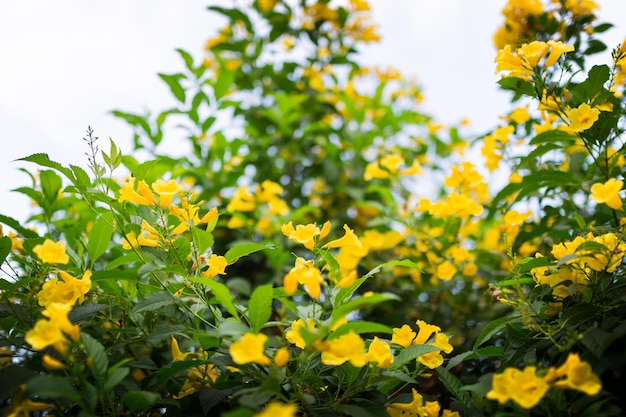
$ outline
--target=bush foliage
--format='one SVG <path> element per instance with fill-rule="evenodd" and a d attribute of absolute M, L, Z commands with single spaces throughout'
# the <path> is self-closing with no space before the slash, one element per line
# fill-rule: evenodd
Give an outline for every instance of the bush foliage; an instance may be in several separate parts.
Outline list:
<path fill-rule="evenodd" d="M 232 8 L 208 7 L 227 21 L 199 58 L 180 49 L 181 72 L 159 75 L 173 96 L 174 107 L 148 114 L 112 111 L 135 129 L 131 151 L 100 141 L 89 127 L 84 140 L 88 155 L 86 167 L 61 165 L 45 154 L 28 155 L 32 184 L 14 190 L 34 200 L 34 210 L 25 222 L 0 214 L 0 300 L 0 406 L 6 416 L 45 415 L 244 416 L 619 416 L 626 412 L 623 395 L 626 339 L 625 217 L 622 196 L 624 165 L 624 88 L 626 84 L 626 42 L 610 50 L 599 38 L 613 25 L 596 21 L 597 3 L 586 0 L 510 0 L 503 10 L 504 21 L 494 38 L 499 86 L 511 94 L 512 107 L 490 133 L 472 138 L 464 125 L 444 126 L 420 110 L 421 89 L 392 68 L 367 68 L 358 63 L 359 50 L 379 39 L 366 1 L 257 0 Z M 161 153 L 165 141 L 186 150 L 181 158 Z M 605 62 L 588 68 L 588 57 L 598 53 Z"/>

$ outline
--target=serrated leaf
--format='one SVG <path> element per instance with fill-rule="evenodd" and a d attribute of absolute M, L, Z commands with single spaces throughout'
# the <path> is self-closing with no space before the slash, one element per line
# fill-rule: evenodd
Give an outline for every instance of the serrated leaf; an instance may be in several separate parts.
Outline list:
<path fill-rule="evenodd" d="M 172 294 L 166 291 L 162 291 L 149 294 L 143 298 L 138 301 L 132 311 L 134 315 L 135 314 L 145 311 L 152 311 L 157 310 L 163 306 L 171 304 L 177 300 Z"/>
<path fill-rule="evenodd" d="M 248 304 L 248 322 L 254 333 L 258 333 L 270 319 L 272 311 L 273 291 L 272 284 L 266 284 L 258 287 L 253 291 Z"/>
<path fill-rule="evenodd" d="M 170 336 L 175 334 L 184 332 L 188 328 L 183 325 L 161 325 L 146 337 L 146 341 L 149 345 L 154 346 L 158 345 L 164 340 Z"/>
<path fill-rule="evenodd" d="M 39 237 L 35 231 L 22 227 L 20 223 L 15 219 L 11 217 L 4 215 L 0 214 L 0 223 L 4 224 L 12 228 L 21 235 L 26 238 L 35 238 Z"/>
<path fill-rule="evenodd" d="M 214 244 L 214 237 L 210 231 L 203 230 L 197 227 L 193 227 L 191 230 L 194 243 L 199 253 L 203 253 Z"/>
<path fill-rule="evenodd" d="M 389 369 L 391 370 L 395 370 L 401 367 L 408 362 L 416 359 L 420 356 L 424 354 L 436 351 L 440 351 L 440 349 L 434 346 L 421 344 L 419 345 L 412 345 L 408 347 L 403 349 L 394 359 L 393 363 Z"/>
<path fill-rule="evenodd" d="M 92 317 L 100 311 L 111 308 L 111 306 L 106 304 L 85 304 L 75 308 L 71 310 L 68 314 L 68 318 L 72 323 L 77 324 L 83 323 Z"/>
<path fill-rule="evenodd" d="M 40 181 L 42 189 L 43 194 L 46 200 L 51 203 L 55 202 L 58 198 L 59 191 L 62 187 L 62 180 L 54 171 L 48 170 L 44 170 L 40 172 Z"/>
<path fill-rule="evenodd" d="M 50 160 L 48 155 L 44 153 L 38 153 L 19 159 L 19 160 L 31 162 L 35 163 L 41 166 L 52 168 L 63 174 L 75 184 L 75 179 L 72 174 L 71 170 L 61 165 L 60 163 Z"/>
<path fill-rule="evenodd" d="M 81 333 L 81 339 L 85 346 L 86 352 L 93 361 L 91 367 L 92 373 L 97 381 L 103 382 L 106 376 L 109 362 L 103 345 L 97 340 L 86 333 Z"/>
<path fill-rule="evenodd" d="M 89 176 L 81 167 L 74 165 L 70 165 L 70 167 L 76 179 L 76 181 L 75 185 L 80 186 L 86 187 L 90 185 L 91 184 L 91 180 Z"/>
<path fill-rule="evenodd" d="M 265 245 L 257 243 L 252 242 L 248 243 L 244 243 L 238 244 L 229 249 L 224 256 L 230 265 L 235 262 L 240 258 L 262 250 L 270 249 L 274 249 L 274 246 L 270 244 Z"/>
<path fill-rule="evenodd" d="M 114 231 L 114 218 L 112 212 L 105 212 L 98 217 L 90 231 L 87 246 L 87 251 L 91 261 L 92 266 L 98 258 L 106 252 L 111 242 Z"/>
<path fill-rule="evenodd" d="M 461 381 L 454 375 L 449 371 L 443 367 L 435 368 L 439 379 L 453 396 L 457 398 L 466 411 L 472 410 L 472 400 L 470 395 L 467 391 L 463 391 L 463 385 Z"/>

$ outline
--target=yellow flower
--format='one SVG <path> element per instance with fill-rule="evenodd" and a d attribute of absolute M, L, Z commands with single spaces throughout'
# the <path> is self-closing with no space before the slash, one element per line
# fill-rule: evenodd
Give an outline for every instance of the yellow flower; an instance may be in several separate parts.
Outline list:
<path fill-rule="evenodd" d="M 457 273 L 457 269 L 450 261 L 445 261 L 437 266 L 436 271 L 436 278 L 443 280 L 450 280 Z"/>
<path fill-rule="evenodd" d="M 323 248 L 337 248 L 353 246 L 360 248 L 363 246 L 358 237 L 354 234 L 353 230 L 348 227 L 345 223 L 343 227 L 345 234 L 342 238 L 331 241 L 324 245 Z"/>
<path fill-rule="evenodd" d="M 297 243 L 303 244 L 307 249 L 312 250 L 314 246 L 315 242 L 315 237 L 320 235 L 320 229 L 314 224 L 298 225 L 294 228 L 291 221 L 289 223 L 282 225 L 281 230 L 283 234 L 291 240 Z"/>
<path fill-rule="evenodd" d="M 122 248 L 128 250 L 133 248 L 137 249 L 141 246 L 156 247 L 160 246 L 160 242 L 156 240 L 147 238 L 141 232 L 138 237 L 133 230 L 127 234 L 122 242 Z"/>
<path fill-rule="evenodd" d="M 384 179 L 390 176 L 389 172 L 381 168 L 378 161 L 373 161 L 366 166 L 364 173 L 364 180 L 369 181 L 375 178 Z"/>
<path fill-rule="evenodd" d="M 374 339 L 371 343 L 366 354 L 366 358 L 368 362 L 376 362 L 378 368 L 388 368 L 392 364 L 394 360 L 394 356 L 391 352 L 390 346 L 384 341 L 379 340 L 378 337 L 374 337 Z"/>
<path fill-rule="evenodd" d="M 442 365 L 444 361 L 443 357 L 439 351 L 433 351 L 420 355 L 417 359 L 419 362 L 430 369 L 434 369 Z"/>
<path fill-rule="evenodd" d="M 363 367 L 367 362 L 365 351 L 365 344 L 360 336 L 351 330 L 348 334 L 343 335 L 331 340 L 319 343 L 315 347 L 322 352 L 321 359 L 323 364 L 337 366 L 349 361 L 354 367 Z"/>
<path fill-rule="evenodd" d="M 430 343 L 431 346 L 434 346 L 440 349 L 444 352 L 448 354 L 452 352 L 453 348 L 453 347 L 449 342 L 449 338 L 446 334 L 442 333 L 436 333 L 434 342 Z"/>
<path fill-rule="evenodd" d="M 590 107 L 588 104 L 584 103 L 578 107 L 574 109 L 570 109 L 565 111 L 567 119 L 569 120 L 569 126 L 574 132 L 578 132 L 589 129 L 599 118 L 600 110 Z"/>
<path fill-rule="evenodd" d="M 416 334 L 411 328 L 411 327 L 405 324 L 400 328 L 393 328 L 393 333 L 391 343 L 400 345 L 406 348 L 410 346 L 415 338 Z"/>
<path fill-rule="evenodd" d="M 550 53 L 547 58 L 545 64 L 546 68 L 552 65 L 559 59 L 563 53 L 574 51 L 574 45 L 565 44 L 560 41 L 549 40 L 547 43 L 550 47 Z"/>
<path fill-rule="evenodd" d="M 279 185 L 279 184 L 269 180 L 265 180 L 257 188 L 257 199 L 261 202 L 269 202 L 274 199 L 283 192 L 283 187 Z"/>
<path fill-rule="evenodd" d="M 419 331 L 416 338 L 413 340 L 413 344 L 417 345 L 418 344 L 425 344 L 429 340 L 433 333 L 441 331 L 441 328 L 438 326 L 429 324 L 422 320 L 417 320 L 416 323 L 419 327 Z"/>
<path fill-rule="evenodd" d="M 536 366 L 528 366 L 522 371 L 515 368 L 506 368 L 503 373 L 494 375 L 492 383 L 492 390 L 488 392 L 486 397 L 497 401 L 502 404 L 506 403 L 510 399 L 524 408 L 529 409 L 533 407 L 539 403 L 549 389 L 548 383 L 543 378 L 536 376 Z"/>
<path fill-rule="evenodd" d="M 554 378 L 560 378 L 565 377 L 554 382 L 554 387 L 558 388 L 571 389 L 577 390 L 591 396 L 597 394 L 602 388 L 601 382 L 597 375 L 594 374 L 589 364 L 580 360 L 579 354 L 574 353 L 570 353 L 565 363 L 555 370 Z"/>
<path fill-rule="evenodd" d="M 208 269 L 201 274 L 205 277 L 212 278 L 218 274 L 225 275 L 225 269 L 228 265 L 228 261 L 224 256 L 220 256 L 212 253 L 207 261 Z"/>
<path fill-rule="evenodd" d="M 38 303 L 44 307 L 52 303 L 58 303 L 74 305 L 77 300 L 81 303 L 84 301 L 84 295 L 91 290 L 91 271 L 86 271 L 83 275 L 81 279 L 77 279 L 66 272 L 58 270 L 58 274 L 64 281 L 54 278 L 43 284 L 41 291 L 38 294 Z"/>
<path fill-rule="evenodd" d="M 307 317 L 306 322 L 301 319 L 294 320 L 291 324 L 291 329 L 285 333 L 285 338 L 291 343 L 302 349 L 305 348 L 306 344 L 305 341 L 300 332 L 300 330 L 306 326 L 310 332 L 315 331 L 315 323 L 313 319 Z"/>
<path fill-rule="evenodd" d="M 236 191 L 234 195 L 229 203 L 225 209 L 230 212 L 236 211 L 243 212 L 248 212 L 254 210 L 256 204 L 254 196 L 249 192 L 248 187 L 239 187 Z"/>
<path fill-rule="evenodd" d="M 592 15 L 593 10 L 599 9 L 599 5 L 595 1 L 591 0 L 566 0 L 565 7 L 571 11 L 575 15 Z"/>
<path fill-rule="evenodd" d="M 53 405 L 45 403 L 32 401 L 28 398 L 24 398 L 25 385 L 21 385 L 19 389 L 15 393 L 12 398 L 9 406 L 4 411 L 4 416 L 9 417 L 24 417 L 32 415 L 33 412 L 44 411 L 52 409 Z"/>
<path fill-rule="evenodd" d="M 425 403 L 424 408 L 425 414 L 426 412 L 426 417 L 439 417 L 440 405 L 437 401 L 429 401 Z"/>
<path fill-rule="evenodd" d="M 59 353 L 64 353 L 68 343 L 65 334 L 71 336 L 74 340 L 78 339 L 80 330 L 78 325 L 73 325 L 69 320 L 67 315 L 72 306 L 66 304 L 52 303 L 41 313 L 50 319 L 49 320 L 43 319 L 38 320 L 33 328 L 28 331 L 25 336 L 25 340 L 36 350 L 40 351 L 49 346 L 53 346 Z"/>
<path fill-rule="evenodd" d="M 548 53 L 549 47 L 545 42 L 535 41 L 527 44 L 522 45 L 518 50 L 518 55 L 522 57 L 528 66 L 532 68 L 536 67 L 541 59 Z"/>
<path fill-rule="evenodd" d="M 607 204 L 611 208 L 615 210 L 623 210 L 623 203 L 618 193 L 622 189 L 624 182 L 621 180 L 617 180 L 612 178 L 603 184 L 599 183 L 592 185 L 591 190 L 591 198 L 597 201 L 597 202 Z"/>
<path fill-rule="evenodd" d="M 128 177 L 125 181 L 120 190 L 120 195 L 117 202 L 129 201 L 141 205 L 151 205 L 155 204 L 156 200 L 145 181 L 141 180 L 138 184 L 136 192 L 134 188 L 136 178 L 132 177 Z"/>
<path fill-rule="evenodd" d="M 50 264 L 67 264 L 69 261 L 69 257 L 66 251 L 66 246 L 64 242 L 55 242 L 50 239 L 46 239 L 43 244 L 39 244 L 34 247 L 33 251 L 39 258 L 42 262 Z"/>
<path fill-rule="evenodd" d="M 278 1 L 279 0 L 258 0 L 258 6 L 260 10 L 262 13 L 266 13 L 274 8 Z"/>
<path fill-rule="evenodd" d="M 290 358 L 290 353 L 288 349 L 284 347 L 282 347 L 276 351 L 274 358 L 274 363 L 279 367 L 283 367 L 289 362 Z"/>
<path fill-rule="evenodd" d="M 409 415 L 425 416 L 424 411 L 423 402 L 423 398 L 413 387 L 412 392 L 412 401 L 408 403 L 392 403 L 388 406 L 387 410 L 391 416 L 398 415 L 405 415 L 403 414 L 394 414 L 392 410 L 397 410 L 406 413 L 412 413 Z"/>
<path fill-rule="evenodd" d="M 296 417 L 298 410 L 297 405 L 293 404 L 286 404 L 278 402 L 272 402 L 267 405 L 263 411 L 254 415 L 254 417 Z"/>
<path fill-rule="evenodd" d="M 66 367 L 64 363 L 58 360 L 47 354 L 44 354 L 42 358 L 42 366 L 47 369 L 52 371 L 65 369 L 65 367 Z"/>
<path fill-rule="evenodd" d="M 264 346 L 268 339 L 266 335 L 262 334 L 245 333 L 239 341 L 233 343 L 229 348 L 229 352 L 234 362 L 240 365 L 250 363 L 255 363 L 261 365 L 270 365 L 272 360 L 264 354 Z"/>
<path fill-rule="evenodd" d="M 168 208 L 174 196 L 179 193 L 182 189 L 180 185 L 174 180 L 166 182 L 158 178 L 152 185 L 152 189 L 158 194 L 159 198 L 159 202 L 162 208 Z"/>
<path fill-rule="evenodd" d="M 307 292 L 312 298 L 319 299 L 321 292 L 321 285 L 323 282 L 323 278 L 320 270 L 314 266 L 313 261 L 308 261 L 303 258 L 299 257 L 296 259 L 295 266 L 283 277 L 283 283 L 286 293 L 290 295 L 296 291 L 298 283 L 303 284 Z"/>

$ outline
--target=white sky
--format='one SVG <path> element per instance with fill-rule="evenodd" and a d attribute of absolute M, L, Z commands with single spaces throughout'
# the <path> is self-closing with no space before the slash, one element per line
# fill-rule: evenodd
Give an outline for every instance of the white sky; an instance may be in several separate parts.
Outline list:
<path fill-rule="evenodd" d="M 183 48 L 199 58 L 205 40 L 216 33 L 222 22 L 205 8 L 208 3 L 215 4 L 215 0 L 112 0 L 102 1 L 58 0 L 21 0 L 0 2 L 0 213 L 24 220 L 28 207 L 28 198 L 8 191 L 13 188 L 29 185 L 27 175 L 17 170 L 20 166 L 35 167 L 11 161 L 38 152 L 48 153 L 52 160 L 84 166 L 86 146 L 81 139 L 88 125 L 93 127 L 102 147 L 108 150 L 108 137 L 113 138 L 126 154 L 130 152 L 131 129 L 108 114 L 113 108 L 138 113 L 148 110 L 158 111 L 172 105 L 168 89 L 155 74 L 179 71 L 183 66 L 174 48 Z M 498 79 L 494 74 L 492 35 L 501 22 L 500 10 L 507 0 L 371 0 L 374 21 L 380 25 L 383 41 L 364 50 L 364 63 L 395 66 L 406 75 L 416 75 L 425 95 L 424 111 L 433 115 L 440 121 L 451 123 L 469 117 L 477 134 L 488 130 L 509 107 L 507 94 L 498 91 L 495 84 Z M 620 25 L 602 37 L 610 47 L 619 43 L 626 36 L 626 0 L 597 0 L 602 7 L 601 20 Z M 221 5 L 233 2 L 220 0 Z"/>

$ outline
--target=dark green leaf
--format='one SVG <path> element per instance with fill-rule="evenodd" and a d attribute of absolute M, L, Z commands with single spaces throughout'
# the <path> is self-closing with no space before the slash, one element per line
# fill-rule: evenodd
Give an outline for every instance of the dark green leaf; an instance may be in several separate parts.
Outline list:
<path fill-rule="evenodd" d="M 154 311 L 166 305 L 168 305 L 178 300 L 172 294 L 166 291 L 162 291 L 149 294 L 137 302 L 133 310 L 133 314 L 145 311 Z"/>
<path fill-rule="evenodd" d="M 106 304 L 86 304 L 74 308 L 68 313 L 68 317 L 71 322 L 75 324 L 79 324 L 84 322 L 88 320 L 100 311 L 111 308 L 111 306 Z"/>
<path fill-rule="evenodd" d="M 120 368 L 116 368 L 109 372 L 109 375 L 105 382 L 102 389 L 106 392 L 111 390 L 117 386 L 130 372 L 130 368 L 126 367 L 122 367 Z"/>
<path fill-rule="evenodd" d="M 144 391 L 127 391 L 122 398 L 122 399 L 129 412 L 133 413 L 151 406 L 159 400 L 160 396 L 152 392 Z"/>
<path fill-rule="evenodd" d="M 472 410 L 472 402 L 471 397 L 467 391 L 463 391 L 463 385 L 461 381 L 449 371 L 442 367 L 438 367 L 436 370 L 438 376 L 440 380 L 452 395 L 456 397 L 459 401 L 466 411 Z"/>
<path fill-rule="evenodd" d="M 434 346 L 421 344 L 419 345 L 412 345 L 408 347 L 401 350 L 399 354 L 395 358 L 393 363 L 389 369 L 392 370 L 396 370 L 404 365 L 410 361 L 414 360 L 420 356 L 424 354 L 436 351 L 440 351 L 440 349 Z"/>
<path fill-rule="evenodd" d="M 358 334 L 373 333 L 378 333 L 390 334 L 394 331 L 389 327 L 385 325 L 379 323 L 366 321 L 353 321 L 342 325 L 333 332 L 331 334 L 328 339 L 333 339 L 335 338 L 353 331 Z"/>
<path fill-rule="evenodd" d="M 476 351 L 482 344 L 486 342 L 494 335 L 504 330 L 504 327 L 511 322 L 519 319 L 519 317 L 501 317 L 503 318 L 496 319 L 490 322 L 483 329 L 475 341 L 473 349 Z"/>
<path fill-rule="evenodd" d="M 64 377 L 49 375 L 42 375 L 32 378 L 26 385 L 26 396 L 30 397 L 49 398 L 55 398 L 70 399 L 76 401 L 80 399 L 80 395 L 73 386 L 69 377 Z"/>
<path fill-rule="evenodd" d="M 234 304 L 234 299 L 229 290 L 225 285 L 220 282 L 213 279 L 206 278 L 202 277 L 187 277 L 187 280 L 194 282 L 199 283 L 209 288 L 212 292 L 219 304 L 223 305 L 230 314 L 235 317 L 239 317 L 238 312 Z"/>
<path fill-rule="evenodd" d="M 7 236 L 3 236 L 1 237 L 0 238 L 0 264 L 3 264 L 11 250 L 12 246 L 12 239 Z"/>
<path fill-rule="evenodd" d="M 81 333 L 81 339 L 85 346 L 86 351 L 93 360 L 91 367 L 92 373 L 97 381 L 103 382 L 106 376 L 109 362 L 103 345 L 97 340 L 86 333 Z"/>

